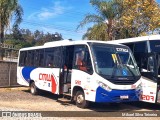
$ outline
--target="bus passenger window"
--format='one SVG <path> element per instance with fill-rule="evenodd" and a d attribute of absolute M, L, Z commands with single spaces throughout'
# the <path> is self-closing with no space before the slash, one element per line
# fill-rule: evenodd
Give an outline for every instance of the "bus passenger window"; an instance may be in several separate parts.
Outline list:
<path fill-rule="evenodd" d="M 53 67 L 55 68 L 59 68 L 61 64 L 61 51 L 60 47 L 57 47 L 55 48 L 54 49 L 53 57 L 54 55 L 53 60 Z"/>
<path fill-rule="evenodd" d="M 61 63 L 61 56 L 60 51 L 61 53 L 60 47 L 56 47 L 52 48 L 46 48 L 45 51 L 45 67 L 59 68 Z"/>
<path fill-rule="evenodd" d="M 19 66 L 24 66 L 26 64 L 27 52 L 28 51 L 21 51 L 20 54 L 19 62 Z"/>
<path fill-rule="evenodd" d="M 44 67 L 44 50 L 42 49 L 40 49 L 38 55 L 38 66 L 40 67 Z"/>
<path fill-rule="evenodd" d="M 82 51 L 76 54 L 76 64 L 78 68 L 79 69 L 83 71 L 87 71 L 86 64 L 84 60 L 84 51 Z"/>
<path fill-rule="evenodd" d="M 140 67 L 140 71 L 147 70 L 147 60 L 145 54 L 147 51 L 147 43 L 145 42 L 136 42 L 134 46 L 134 56 L 138 66 Z"/>
<path fill-rule="evenodd" d="M 53 57 L 54 53 L 53 55 L 54 52 L 54 48 L 46 48 L 45 51 L 45 66 L 48 67 L 53 67 L 53 61 L 54 55 Z"/>
<path fill-rule="evenodd" d="M 147 51 L 147 43 L 145 42 L 136 42 L 134 46 L 134 54 L 135 52 L 138 53 L 136 52 L 141 53 L 146 53 Z"/>
<path fill-rule="evenodd" d="M 77 69 L 87 72 L 92 74 L 93 70 L 92 69 L 91 61 L 89 51 L 85 49 L 87 48 L 81 48 L 77 46 L 77 48 L 75 48 L 75 56 L 74 54 L 75 57 L 74 68 Z"/>

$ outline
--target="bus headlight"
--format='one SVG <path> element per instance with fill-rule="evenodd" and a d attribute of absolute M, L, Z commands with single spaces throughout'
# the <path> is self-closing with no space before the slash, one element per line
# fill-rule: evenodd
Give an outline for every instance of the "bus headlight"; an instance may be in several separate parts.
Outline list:
<path fill-rule="evenodd" d="M 99 81 L 98 84 L 100 87 L 110 92 L 111 91 L 113 90 L 107 85 L 102 82 Z"/>

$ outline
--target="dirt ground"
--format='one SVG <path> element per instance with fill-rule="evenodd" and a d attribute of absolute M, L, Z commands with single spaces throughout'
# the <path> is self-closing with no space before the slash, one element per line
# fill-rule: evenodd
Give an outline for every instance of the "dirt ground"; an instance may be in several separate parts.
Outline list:
<path fill-rule="evenodd" d="M 125 113 L 129 112 L 134 113 L 132 112 L 151 111 L 160 112 L 160 105 L 156 105 L 143 103 L 137 103 L 117 104 L 105 104 L 91 103 L 90 107 L 86 109 L 82 109 L 77 107 L 74 103 L 67 102 L 63 102 L 57 101 L 57 96 L 52 94 L 48 92 L 41 92 L 41 94 L 35 96 L 30 94 L 29 89 L 30 88 L 22 87 L 20 87 L 16 88 L 0 88 L 0 111 L 57 111 L 55 112 L 62 111 L 72 111 L 70 114 L 75 114 L 73 111 L 77 112 L 78 111 L 79 111 L 79 115 L 83 113 L 85 113 L 86 116 L 92 117 L 92 119 L 103 119 L 105 118 L 100 116 L 104 114 L 98 111 L 105 111 L 106 113 L 107 114 L 111 112 L 111 114 L 115 114 L 112 116 L 116 116 L 116 113 L 120 112 L 121 113 Z M 132 117 L 107 117 L 107 119 L 116 120 L 120 120 L 125 119 L 129 120 L 134 118 Z M 63 119 L 91 119 L 86 117 L 82 117 L 78 116 L 80 117 L 73 117 L 67 118 L 69 117 L 64 117 Z M 156 117 L 142 117 L 140 118 L 142 119 L 147 119 L 158 120 L 158 118 Z M 58 118 L 53 118 L 56 119 L 62 119 L 61 117 L 56 117 Z M 140 117 L 136 117 L 133 119 L 139 119 Z M 52 119 L 47 117 L 44 119 Z M 95 116 L 99 116 L 99 117 L 95 117 Z"/>

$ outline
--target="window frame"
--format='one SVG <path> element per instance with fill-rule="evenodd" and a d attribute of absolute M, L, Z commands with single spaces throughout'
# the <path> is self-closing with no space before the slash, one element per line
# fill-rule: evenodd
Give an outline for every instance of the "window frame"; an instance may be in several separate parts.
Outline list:
<path fill-rule="evenodd" d="M 21 66 L 21 67 L 26 65 L 27 53 L 27 51 L 20 51 L 19 55 L 20 53 L 19 62 L 19 66 Z M 25 57 L 24 55 L 22 59 L 22 53 L 25 53 Z M 23 60 L 23 64 L 22 62 Z"/>
<path fill-rule="evenodd" d="M 93 74 L 93 70 L 92 59 L 91 58 L 92 56 L 89 50 L 89 47 L 87 45 L 83 44 L 84 45 L 75 45 L 74 48 L 74 52 L 73 63 L 73 67 L 71 68 L 85 72 L 91 75 Z M 89 56 L 90 62 L 90 68 L 91 66 L 90 70 L 91 69 L 89 72 L 87 68 L 87 71 L 78 69 L 78 66 L 74 64 L 76 64 L 76 53 L 79 53 L 75 50 L 79 48 L 80 48 L 84 49 L 84 60 L 86 57 L 86 53 L 87 51 Z M 86 67 L 88 67 L 87 64 Z M 86 61 L 85 62 L 86 64 Z M 88 63 L 88 62 L 87 61 L 87 63 Z M 83 68 L 83 65 L 82 66 Z"/>

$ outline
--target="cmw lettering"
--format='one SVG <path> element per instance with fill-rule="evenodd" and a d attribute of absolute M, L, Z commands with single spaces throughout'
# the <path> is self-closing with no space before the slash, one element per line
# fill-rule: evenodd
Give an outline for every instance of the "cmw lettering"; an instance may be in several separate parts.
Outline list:
<path fill-rule="evenodd" d="M 39 76 L 39 80 L 51 81 L 52 79 L 52 75 L 50 74 L 46 74 L 40 73 Z"/>

